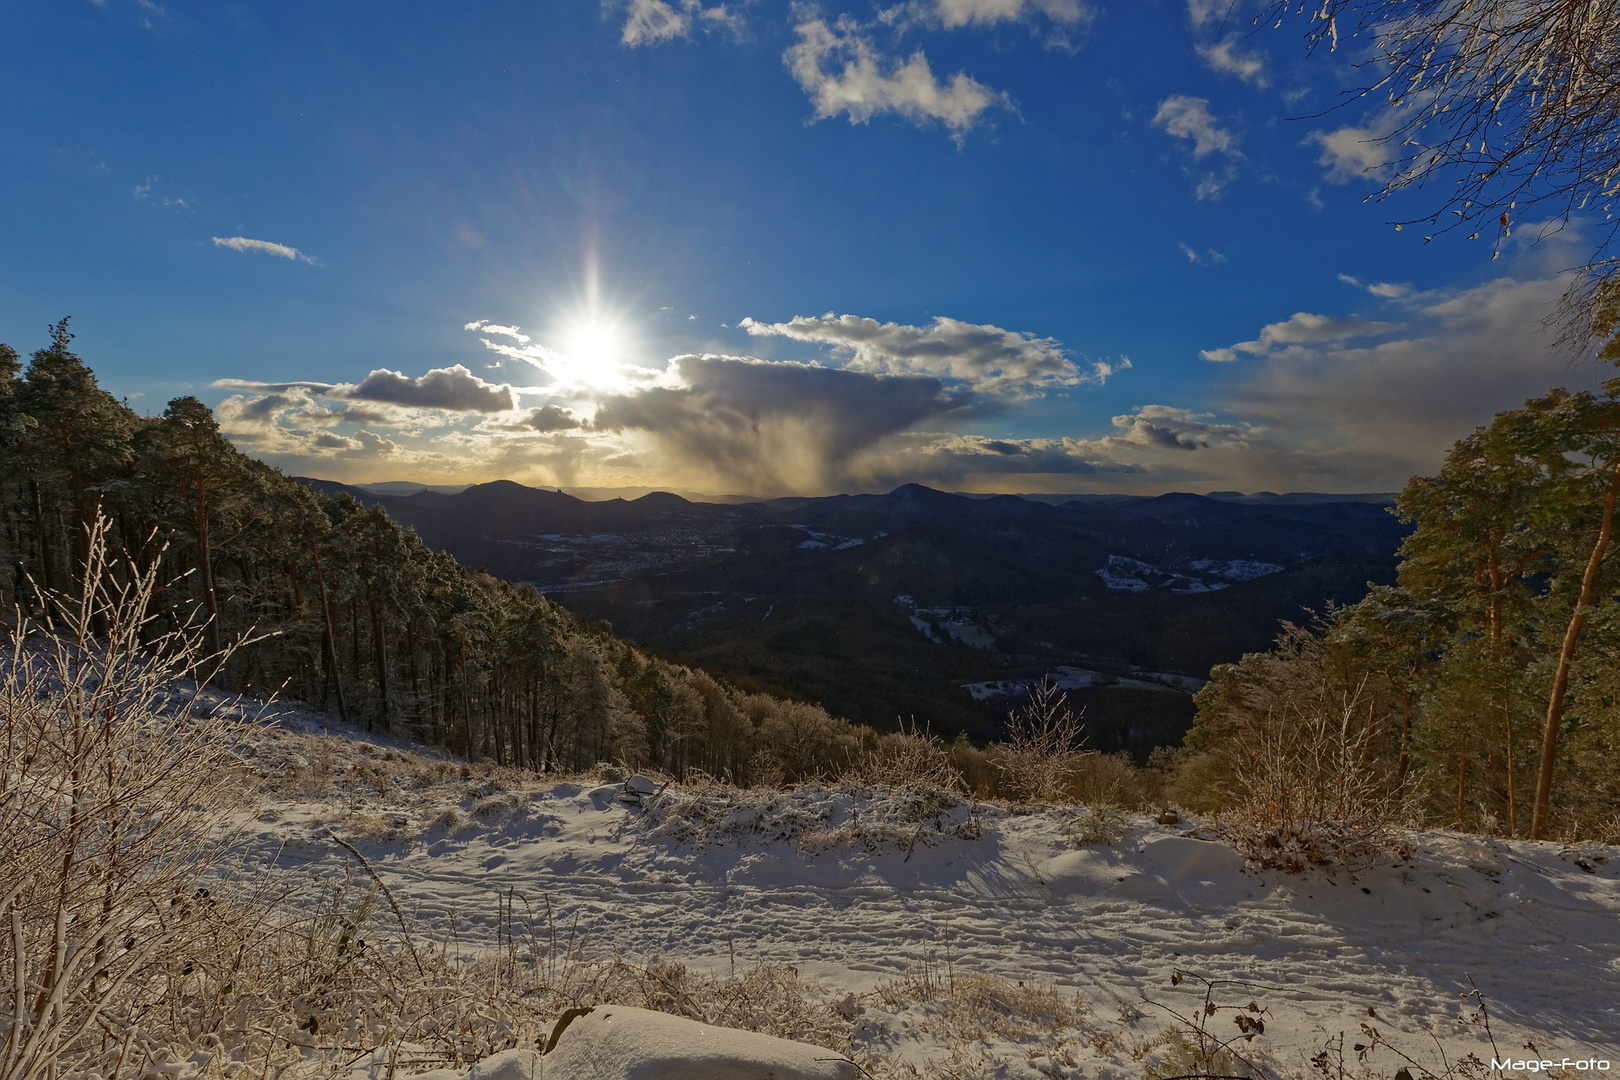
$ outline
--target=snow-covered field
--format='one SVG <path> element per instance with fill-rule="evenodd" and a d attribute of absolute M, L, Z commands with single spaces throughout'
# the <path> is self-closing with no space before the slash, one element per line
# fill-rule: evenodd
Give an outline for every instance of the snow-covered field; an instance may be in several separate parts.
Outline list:
<path fill-rule="evenodd" d="M 1322 1076 L 1311 1060 L 1340 1036 L 1351 1075 L 1360 1075 L 1353 1044 L 1370 1042 L 1362 1024 L 1436 1074 L 1463 1057 L 1535 1059 L 1620 1059 L 1620 849 L 1500 840 L 1438 831 L 1419 835 L 1410 861 L 1392 858 L 1363 872 L 1290 876 L 1250 869 L 1203 824 L 1058 808 L 1029 813 L 966 803 L 921 807 L 886 789 L 831 788 L 778 793 L 671 787 L 643 808 L 619 800 L 620 784 L 595 776 L 560 782 L 420 755 L 394 743 L 318 733 L 315 716 L 288 712 L 281 725 L 257 732 L 243 747 L 265 780 L 243 817 L 249 862 L 293 879 L 338 879 L 353 865 L 332 834 L 356 845 L 424 932 L 453 933 L 468 949 L 496 940 L 499 897 L 518 895 L 548 910 L 580 960 L 672 961 L 717 976 L 759 965 L 787 965 L 823 988 L 848 1020 L 852 1047 L 876 1076 L 1143 1077 L 1150 1067 L 1174 1072 L 1176 1037 L 1202 1016 L 1206 979 L 1221 1010 L 1201 1022 L 1226 1040 L 1242 1035 L 1237 1016 L 1263 1020 L 1264 1030 L 1238 1047 L 1286 1076 Z M 1380 1047 L 1366 1065 L 1388 1077 L 1404 1062 Z M 1488 1013 L 1494 1048 L 1470 991 L 1476 984 Z"/>

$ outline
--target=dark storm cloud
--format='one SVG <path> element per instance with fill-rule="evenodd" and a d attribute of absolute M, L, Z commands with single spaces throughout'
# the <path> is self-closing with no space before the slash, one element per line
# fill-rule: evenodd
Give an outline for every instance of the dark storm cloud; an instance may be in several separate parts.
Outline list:
<path fill-rule="evenodd" d="M 925 419 L 965 408 L 967 396 L 947 390 L 938 378 L 922 376 L 888 376 L 788 362 L 771 362 L 735 357 L 685 355 L 672 360 L 670 372 L 677 386 L 661 386 L 603 400 L 594 423 L 601 430 L 646 432 L 675 463 L 704 472 L 744 491 L 826 491 L 846 478 L 850 461 L 872 445 Z"/>
<path fill-rule="evenodd" d="M 376 369 L 344 396 L 354 399 L 426 408 L 485 413 L 509 411 L 516 407 L 511 386 L 486 383 L 460 364 L 446 368 L 434 369 L 419 377 L 411 378 L 389 369 Z"/>
<path fill-rule="evenodd" d="M 581 420 L 568 410 L 555 404 L 549 404 L 544 406 L 530 409 L 513 419 L 493 419 L 486 421 L 480 426 L 480 430 L 489 430 L 522 433 L 549 433 L 579 429 L 582 425 Z"/>

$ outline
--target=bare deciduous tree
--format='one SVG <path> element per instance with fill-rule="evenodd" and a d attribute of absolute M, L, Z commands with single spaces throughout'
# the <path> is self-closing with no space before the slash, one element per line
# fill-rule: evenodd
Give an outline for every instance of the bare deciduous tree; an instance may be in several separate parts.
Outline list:
<path fill-rule="evenodd" d="M 1494 233 L 1498 249 L 1515 223 L 1535 209 L 1563 222 L 1581 211 L 1601 215 L 1604 226 L 1589 262 L 1565 297 L 1563 315 L 1566 342 L 1612 335 L 1617 328 L 1596 318 L 1620 266 L 1614 252 L 1613 200 L 1620 191 L 1620 7 L 1608 0 L 1272 0 L 1261 17 L 1280 25 L 1289 15 L 1308 16 L 1311 47 L 1337 49 L 1356 36 L 1370 38 L 1366 83 L 1356 91 L 1360 96 L 1387 95 L 1392 112 L 1386 128 L 1390 173 L 1379 197 L 1434 181 L 1446 183 L 1432 213 L 1400 224 L 1425 224 L 1438 233 L 1463 229 L 1472 237 Z"/>

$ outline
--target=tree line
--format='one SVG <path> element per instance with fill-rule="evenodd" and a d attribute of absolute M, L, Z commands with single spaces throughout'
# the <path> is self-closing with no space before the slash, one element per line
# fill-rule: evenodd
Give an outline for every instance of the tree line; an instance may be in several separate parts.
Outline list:
<path fill-rule="evenodd" d="M 143 417 L 100 388 L 91 369 L 70 349 L 73 337 L 64 318 L 26 364 L 13 347 L 0 349 L 0 607 L 49 619 L 54 598 L 80 594 L 93 524 L 105 519 L 114 572 L 131 579 L 155 565 L 166 586 L 160 600 L 169 627 L 198 619 L 214 649 L 246 639 L 213 678 L 225 690 L 299 698 L 365 729 L 409 736 L 472 757 L 538 770 L 574 770 L 607 760 L 684 775 L 695 769 L 733 779 L 799 779 L 846 760 L 876 733 L 856 728 L 815 706 L 742 691 L 700 671 L 654 657 L 571 615 L 534 591 L 461 566 L 385 516 L 347 496 L 329 497 L 240 452 L 223 436 L 210 410 L 193 396 L 175 398 L 159 416 Z"/>

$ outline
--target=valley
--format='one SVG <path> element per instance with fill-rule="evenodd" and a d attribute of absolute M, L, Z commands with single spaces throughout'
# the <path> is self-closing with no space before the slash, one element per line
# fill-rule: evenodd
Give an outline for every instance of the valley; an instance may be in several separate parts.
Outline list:
<path fill-rule="evenodd" d="M 1404 527 L 1378 496 L 1244 496 L 1077 497 L 1058 503 L 1017 496 L 974 497 L 907 485 L 887 494 L 779 499 L 748 503 L 697 503 L 666 493 L 593 502 L 500 480 L 454 492 L 373 490 L 309 480 L 321 490 L 380 506 L 424 541 L 496 576 L 532 585 L 566 608 L 666 656 L 704 667 L 747 688 L 811 699 L 848 718 L 882 727 L 914 722 L 946 737 L 995 738 L 1008 706 L 1045 678 L 1055 678 L 1085 714 L 1092 746 L 1143 757 L 1156 746 L 1177 744 L 1194 714 L 1190 697 L 1213 666 L 1268 647 L 1282 622 L 1360 599 L 1370 583 L 1390 584 Z"/>

